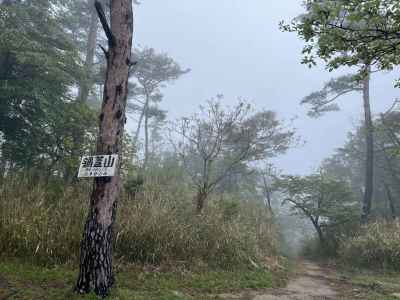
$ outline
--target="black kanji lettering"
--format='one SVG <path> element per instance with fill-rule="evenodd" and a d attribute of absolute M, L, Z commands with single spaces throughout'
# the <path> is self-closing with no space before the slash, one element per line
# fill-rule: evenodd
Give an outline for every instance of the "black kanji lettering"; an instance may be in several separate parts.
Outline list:
<path fill-rule="evenodd" d="M 103 163 L 104 156 L 96 156 L 95 158 L 95 162 L 93 166 L 94 167 L 102 167 L 102 163 Z"/>
<path fill-rule="evenodd" d="M 82 166 L 82 167 L 87 168 L 89 168 L 93 166 L 93 157 L 86 157 L 83 159 Z"/>
<path fill-rule="evenodd" d="M 116 157 L 111 156 L 107 156 L 109 157 L 105 159 L 104 162 L 104 167 L 112 167 L 114 166 L 115 158 Z"/>

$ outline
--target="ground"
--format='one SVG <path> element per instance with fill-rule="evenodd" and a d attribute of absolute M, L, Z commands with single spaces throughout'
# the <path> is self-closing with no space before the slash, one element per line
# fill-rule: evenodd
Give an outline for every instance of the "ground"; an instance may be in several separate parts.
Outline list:
<path fill-rule="evenodd" d="M 371 300 L 391 300 L 400 299 L 393 296 L 397 291 L 400 291 L 400 274 L 387 274 L 365 273 L 360 271 L 354 272 L 350 272 L 338 271 L 333 267 L 308 261 L 300 261 L 297 266 L 295 272 L 288 282 L 285 288 L 275 288 L 262 291 L 248 291 L 238 294 L 231 294 L 221 295 L 223 299 L 230 300 L 238 299 L 243 300 L 333 300 L 337 299 L 350 300 L 354 299 Z M 397 280 L 398 284 L 393 283 Z"/>
<path fill-rule="evenodd" d="M 206 271 L 190 272 L 182 270 L 167 271 L 154 268 L 140 268 L 132 266 L 118 268 L 117 276 L 118 284 L 111 294 L 110 299 L 115 300 L 212 300 L 317 300 L 352 299 L 375 300 L 397 300 L 395 294 L 400 292 L 400 274 L 382 274 L 359 272 L 340 272 L 331 266 L 324 265 L 306 261 L 300 261 L 285 285 L 285 275 L 281 272 L 272 272 L 265 270 L 243 270 L 234 272 L 220 271 Z M 67 299 L 97 299 L 93 294 L 83 297 L 75 295 L 72 290 L 76 276 L 76 271 L 67 267 L 60 267 L 46 268 L 23 264 L 15 262 L 0 262 L 0 300 L 23 299 L 27 300 L 46 299 L 56 300 Z"/>
<path fill-rule="evenodd" d="M 117 285 L 108 299 L 115 300 L 200 300 L 222 299 L 218 294 L 229 293 L 239 293 L 244 290 L 261 290 L 284 285 L 284 272 L 272 272 L 262 269 L 231 271 L 210 271 L 206 269 L 195 271 L 188 271 L 184 268 L 176 268 L 172 270 L 162 270 L 158 268 L 130 266 L 117 264 L 116 268 L 117 278 Z M 93 294 L 83 297 L 75 295 L 72 290 L 77 276 L 77 271 L 67 266 L 50 268 L 40 267 L 16 261 L 0 262 L 0 300 L 14 300 L 19 299 L 30 300 L 45 299 L 54 300 L 97 299 Z"/>

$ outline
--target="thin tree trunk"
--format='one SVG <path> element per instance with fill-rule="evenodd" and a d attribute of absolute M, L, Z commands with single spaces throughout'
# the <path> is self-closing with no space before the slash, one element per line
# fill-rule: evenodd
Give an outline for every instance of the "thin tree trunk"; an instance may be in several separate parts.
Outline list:
<path fill-rule="evenodd" d="M 365 189 L 364 193 L 361 221 L 363 223 L 367 223 L 370 217 L 373 189 L 374 148 L 373 127 L 372 117 L 370 103 L 370 68 L 371 67 L 367 66 L 367 75 L 363 82 L 363 99 L 365 118 L 365 130 L 366 152 L 366 162 L 365 185 Z"/>
<path fill-rule="evenodd" d="M 263 174 L 264 193 L 264 194 L 267 200 L 267 207 L 269 211 L 272 215 L 273 212 L 272 210 L 271 199 L 271 191 L 268 184 L 267 179 L 265 174 Z"/>
<path fill-rule="evenodd" d="M 5 81 L 10 79 L 9 76 L 10 78 L 9 74 L 11 70 L 12 61 L 10 52 L 0 52 L 0 80 Z"/>
<path fill-rule="evenodd" d="M 207 197 L 207 193 L 205 191 L 201 190 L 199 190 L 196 197 L 196 211 L 199 215 L 203 213 L 205 206 Z"/>
<path fill-rule="evenodd" d="M 386 192 L 387 197 L 389 204 L 391 215 L 392 219 L 395 220 L 397 216 L 396 211 L 395 205 L 392 193 L 390 188 L 385 182 L 384 185 Z"/>
<path fill-rule="evenodd" d="M 96 152 L 100 155 L 120 154 L 124 127 L 126 120 L 125 112 L 128 89 L 128 75 L 131 62 L 131 54 L 133 25 L 132 0 L 111 0 L 111 29 L 108 25 L 106 17 L 100 3 L 96 0 L 96 7 L 101 21 L 109 42 L 109 50 L 105 52 L 107 60 L 107 68 L 102 109 L 100 117 L 100 128 Z M 95 178 L 90 201 L 90 206 L 81 243 L 80 264 L 80 270 L 76 288 L 78 293 L 87 293 L 93 290 L 97 295 L 106 296 L 114 282 L 112 266 L 112 245 L 113 225 L 115 221 L 117 203 L 119 196 L 120 180 L 118 167 L 118 174 L 114 177 Z"/>
<path fill-rule="evenodd" d="M 145 113 L 147 104 L 147 99 L 146 102 L 142 110 L 138 121 L 138 125 L 135 133 L 134 140 L 134 145 L 137 146 L 137 141 L 138 143 L 141 127 Z"/>
<path fill-rule="evenodd" d="M 86 78 L 81 82 L 80 87 L 78 99 L 81 103 L 86 103 L 88 99 L 89 92 L 93 84 L 93 68 L 97 37 L 98 27 L 98 19 L 96 11 L 94 7 L 94 0 L 89 0 L 90 4 L 90 7 L 92 7 L 88 39 L 87 49 L 85 63 L 85 72 Z"/>
<path fill-rule="evenodd" d="M 387 169 L 388 170 L 392 181 L 394 181 L 394 186 L 396 190 L 397 193 L 400 194 L 400 179 L 398 174 L 395 170 L 393 166 L 395 166 L 395 161 L 392 160 L 387 152 L 385 148 L 384 147 L 382 152 L 383 154 L 387 165 L 385 169 Z"/>
<path fill-rule="evenodd" d="M 149 107 L 147 99 L 146 101 L 145 114 L 144 116 L 145 120 L 144 124 L 145 134 L 145 144 L 144 163 L 143 167 L 145 171 L 147 168 L 148 163 L 149 159 Z"/>
<path fill-rule="evenodd" d="M 310 216 L 309 217 L 317 233 L 320 245 L 322 249 L 325 249 L 326 246 L 325 239 L 324 235 L 320 226 L 318 220 L 314 219 L 314 217 Z"/>

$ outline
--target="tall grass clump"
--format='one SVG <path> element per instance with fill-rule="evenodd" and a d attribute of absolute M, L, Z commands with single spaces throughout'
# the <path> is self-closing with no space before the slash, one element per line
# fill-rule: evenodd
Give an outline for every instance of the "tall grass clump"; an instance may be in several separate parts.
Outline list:
<path fill-rule="evenodd" d="M 87 201 L 84 190 L 80 187 L 70 188 L 60 188 L 59 183 L 50 183 L 36 182 L 27 176 L 19 176 L 5 179 L 0 186 L 0 256 L 23 258 L 44 264 L 51 264 L 64 263 L 75 258 L 78 251 L 86 209 L 84 205 Z"/>
<path fill-rule="evenodd" d="M 212 267 L 229 269 L 240 265 L 244 266 L 256 263 L 266 256 L 276 255 L 276 240 L 274 227 L 266 209 L 256 202 L 224 201 L 210 201 L 208 208 L 203 215 L 195 215 L 192 200 L 194 196 L 186 191 L 173 192 L 153 186 L 145 188 L 133 198 L 123 194 L 119 202 L 117 220 L 115 231 L 114 254 L 120 260 L 133 263 L 160 265 L 181 263 L 188 265 L 204 265 Z M 0 256 L 22 258 L 36 263 L 49 265 L 77 262 L 79 255 L 79 246 L 88 206 L 90 186 L 85 184 L 79 185 L 63 186 L 56 182 L 48 183 L 33 182 L 27 177 L 6 178 L 0 186 Z"/>
<path fill-rule="evenodd" d="M 364 226 L 352 236 L 342 240 L 340 244 L 339 256 L 348 264 L 359 267 L 382 269 L 386 269 L 398 271 L 400 270 L 400 221 L 395 221 L 391 222 L 385 221 L 378 221 Z"/>

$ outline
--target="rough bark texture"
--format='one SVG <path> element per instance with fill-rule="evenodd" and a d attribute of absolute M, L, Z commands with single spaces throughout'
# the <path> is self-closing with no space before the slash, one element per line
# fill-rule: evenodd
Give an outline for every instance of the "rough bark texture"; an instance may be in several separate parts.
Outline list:
<path fill-rule="evenodd" d="M 368 74 L 363 82 L 363 99 L 365 118 L 366 159 L 365 188 L 363 200 L 362 214 L 361 219 L 361 223 L 367 223 L 370 216 L 372 199 L 373 191 L 373 176 L 374 154 L 374 150 L 373 125 L 371 113 L 370 102 L 370 69 L 368 66 L 367 70 Z"/>
<path fill-rule="evenodd" d="M 97 36 L 98 28 L 98 19 L 96 11 L 94 7 L 94 0 L 88 0 L 91 4 L 92 8 L 88 39 L 87 49 L 85 61 L 85 66 L 86 78 L 81 82 L 80 87 L 78 99 L 81 102 L 87 102 L 90 90 L 92 86 L 93 82 L 93 66 L 96 47 Z"/>
<path fill-rule="evenodd" d="M 109 50 L 106 54 L 107 58 L 107 69 L 102 108 L 100 119 L 100 130 L 97 145 L 97 154 L 120 154 L 124 125 L 126 120 L 125 113 L 128 85 L 128 74 L 130 65 L 133 27 L 132 4 L 131 0 L 111 0 L 111 28 L 107 28 L 106 20 L 98 10 L 104 28 L 108 35 L 109 43 Z M 97 295 L 106 296 L 114 282 L 112 266 L 112 239 L 117 203 L 119 195 L 119 175 L 109 178 L 96 178 L 94 182 L 89 211 L 81 244 L 80 270 L 76 288 L 78 293 L 87 293 L 94 290 Z M 95 2 L 98 8 L 100 3 Z"/>

